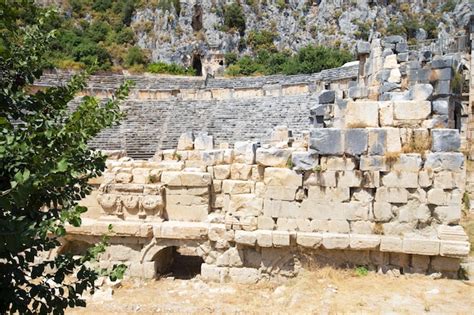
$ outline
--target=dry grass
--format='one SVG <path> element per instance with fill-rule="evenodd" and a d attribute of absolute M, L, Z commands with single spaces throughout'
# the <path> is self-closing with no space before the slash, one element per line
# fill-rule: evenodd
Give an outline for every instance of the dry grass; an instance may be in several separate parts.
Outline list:
<path fill-rule="evenodd" d="M 396 278 L 369 272 L 367 276 L 357 276 L 354 270 L 325 267 L 301 272 L 298 277 L 284 281 L 266 281 L 251 285 L 204 283 L 198 279 L 186 280 L 164 279 L 139 283 L 131 280 L 125 281 L 123 286 L 116 290 L 112 301 L 92 301 L 86 309 L 73 310 L 69 313 L 85 314 L 176 313 L 201 314 L 224 313 L 278 314 L 339 313 L 380 313 L 417 314 L 425 312 L 469 314 L 474 308 L 474 288 L 456 280 L 434 280 L 424 276 L 403 276 Z"/>
<path fill-rule="evenodd" d="M 385 153 L 384 157 L 387 164 L 392 165 L 398 161 L 400 157 L 401 152 L 389 152 Z"/>
<path fill-rule="evenodd" d="M 404 144 L 402 148 L 402 152 L 405 153 L 419 153 L 423 155 L 426 151 L 431 149 L 432 144 L 432 140 L 429 136 L 428 138 L 416 137 L 412 135 L 407 143 Z"/>

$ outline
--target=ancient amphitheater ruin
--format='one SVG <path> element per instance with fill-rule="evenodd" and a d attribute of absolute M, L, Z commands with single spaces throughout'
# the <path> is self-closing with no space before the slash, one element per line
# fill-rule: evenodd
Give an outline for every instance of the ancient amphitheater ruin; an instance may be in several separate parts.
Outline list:
<path fill-rule="evenodd" d="M 139 76 L 94 76 L 85 94 L 108 96 L 125 78 L 135 79 L 136 85 L 123 109 L 127 115 L 122 124 L 103 133 L 90 145 L 110 153 L 105 175 L 96 182 L 97 190 L 84 201 L 90 212 L 80 228 L 70 228 L 62 249 L 79 253 L 96 241 L 113 225 L 112 244 L 102 258 L 101 265 L 106 266 L 119 262 L 127 263 L 129 276 L 153 278 L 165 273 L 174 259 L 187 259 L 199 265 L 201 276 L 207 280 L 252 283 L 264 278 L 295 275 L 302 267 L 315 263 L 355 266 L 363 265 L 382 272 L 425 273 L 436 271 L 450 277 L 457 277 L 460 259 L 468 255 L 470 248 L 466 234 L 459 224 L 464 200 L 474 193 L 471 139 L 474 129 L 472 88 L 462 82 L 472 82 L 463 53 L 442 54 L 429 50 L 409 50 L 402 37 L 393 36 L 358 45 L 358 63 L 309 75 L 254 77 L 237 79 Z M 64 78 L 57 74 L 45 75 L 38 87 L 59 84 Z"/>

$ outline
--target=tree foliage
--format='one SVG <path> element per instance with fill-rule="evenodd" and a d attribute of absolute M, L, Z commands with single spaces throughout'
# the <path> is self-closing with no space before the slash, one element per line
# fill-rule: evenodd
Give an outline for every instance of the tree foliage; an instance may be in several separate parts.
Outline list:
<path fill-rule="evenodd" d="M 243 36 L 245 32 L 246 27 L 246 23 L 244 13 L 241 5 L 236 2 L 227 5 L 223 7 L 224 19 L 224 26 L 229 30 L 233 29 L 238 30 L 241 36 Z"/>
<path fill-rule="evenodd" d="M 80 226 L 81 216 L 87 209 L 78 205 L 78 201 L 92 191 L 88 180 L 101 174 L 105 165 L 105 156 L 88 148 L 87 142 L 104 128 L 115 124 L 122 116 L 118 103 L 125 98 L 129 88 L 128 83 L 116 90 L 115 97 L 103 102 L 88 96 L 72 111 L 67 105 L 85 85 L 86 75 L 77 75 L 62 86 L 50 88 L 34 93 L 29 88 L 40 76 L 46 64 L 44 56 L 55 33 L 47 30 L 51 24 L 51 11 L 43 11 L 34 6 L 33 1 L 0 1 L 0 313 L 12 312 L 25 313 L 63 313 L 66 307 L 84 306 L 85 302 L 81 296 L 87 291 L 93 290 L 98 272 L 86 266 L 105 249 L 106 240 L 89 250 L 84 257 L 74 257 L 69 254 L 59 254 L 50 259 L 45 253 L 56 250 L 60 244 L 58 238 L 66 235 L 65 224 Z M 118 266 L 113 271 L 114 276 L 124 272 L 123 266 Z"/>

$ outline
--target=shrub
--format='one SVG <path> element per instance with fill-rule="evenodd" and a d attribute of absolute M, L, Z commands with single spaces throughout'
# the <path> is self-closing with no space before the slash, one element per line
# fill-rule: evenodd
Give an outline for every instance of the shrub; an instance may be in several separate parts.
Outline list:
<path fill-rule="evenodd" d="M 261 74 L 275 74 L 279 73 L 288 74 L 311 73 L 318 72 L 325 69 L 339 67 L 343 64 L 353 59 L 352 55 L 348 52 L 344 50 L 319 46 L 308 46 L 299 50 L 297 54 L 291 56 L 290 52 L 276 52 L 263 49 L 258 50 L 255 56 L 245 56 L 237 60 L 232 66 L 227 69 L 226 74 L 233 76 L 241 76 Z"/>
<path fill-rule="evenodd" d="M 88 66 L 94 66 L 100 69 L 104 70 L 109 69 L 112 63 L 111 58 L 107 51 L 103 48 L 99 46 L 95 43 L 89 41 L 85 41 L 73 49 L 73 55 L 75 60 L 83 63 Z"/>
<path fill-rule="evenodd" d="M 225 6 L 224 9 L 224 25 L 228 30 L 233 29 L 238 30 L 241 35 L 244 35 L 246 27 L 246 23 L 245 18 L 242 7 L 238 3 L 234 2 L 233 3 Z"/>
<path fill-rule="evenodd" d="M 182 66 L 175 63 L 170 63 L 170 64 L 163 62 L 157 62 L 150 64 L 147 69 L 148 72 L 160 74 L 186 75 L 192 76 L 196 74 L 195 70 L 191 68 L 187 68 Z"/>
<path fill-rule="evenodd" d="M 125 27 L 127 28 L 123 28 L 116 36 L 116 42 L 119 44 L 133 44 L 135 41 L 135 34 L 131 28 L 129 27 Z"/>
<path fill-rule="evenodd" d="M 103 12 L 112 7 L 112 0 L 94 0 L 92 5 L 92 9 L 96 11 Z"/>
<path fill-rule="evenodd" d="M 148 59 L 146 55 L 142 49 L 136 46 L 132 46 L 128 51 L 124 61 L 126 67 L 130 67 L 136 65 L 145 65 L 148 61 Z"/>
<path fill-rule="evenodd" d="M 456 3 L 454 0 L 447 0 L 445 4 L 442 6 L 441 11 L 444 12 L 451 12 L 455 9 Z"/>
<path fill-rule="evenodd" d="M 235 63 L 237 61 L 238 57 L 236 53 L 232 52 L 227 52 L 229 53 L 225 53 L 224 57 L 226 66 L 227 65 L 231 65 Z"/>
<path fill-rule="evenodd" d="M 260 31 L 257 31 L 253 30 L 249 32 L 247 40 L 247 45 L 254 51 L 256 51 L 262 49 L 276 51 L 276 48 L 273 42 L 277 35 L 276 33 L 264 30 Z"/>
<path fill-rule="evenodd" d="M 360 277 L 367 276 L 368 274 L 368 270 L 367 268 L 363 266 L 360 266 L 355 269 L 355 274 Z"/>

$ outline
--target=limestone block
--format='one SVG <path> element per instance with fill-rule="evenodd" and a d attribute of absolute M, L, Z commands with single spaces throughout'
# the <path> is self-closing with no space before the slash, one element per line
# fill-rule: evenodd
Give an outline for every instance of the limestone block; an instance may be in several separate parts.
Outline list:
<path fill-rule="evenodd" d="M 439 255 L 440 246 L 440 242 L 439 240 L 423 238 L 413 238 L 405 237 L 403 240 L 403 252 L 409 254 L 428 255 L 432 256 Z"/>
<path fill-rule="evenodd" d="M 398 128 L 386 128 L 385 127 L 387 140 L 386 141 L 386 152 L 391 153 L 396 153 L 401 152 L 402 149 L 400 135 L 400 129 Z"/>
<path fill-rule="evenodd" d="M 260 230 L 255 232 L 256 234 L 256 238 L 258 246 L 263 247 L 271 247 L 273 246 L 272 237 L 272 231 L 262 231 Z"/>
<path fill-rule="evenodd" d="M 389 171 L 389 166 L 384 156 L 361 156 L 360 159 L 360 170 L 365 171 Z"/>
<path fill-rule="evenodd" d="M 166 214 L 167 218 L 171 221 L 189 221 L 194 222 L 205 221 L 207 217 L 209 210 L 209 204 L 193 205 L 186 205 L 167 203 L 166 208 Z"/>
<path fill-rule="evenodd" d="M 403 242 L 401 238 L 400 237 L 392 236 L 381 236 L 380 249 L 380 251 L 385 252 L 403 252 Z"/>
<path fill-rule="evenodd" d="M 350 247 L 351 249 L 360 250 L 371 250 L 375 249 L 380 245 L 380 241 L 381 237 L 378 235 L 355 234 L 354 234 L 350 234 Z"/>
<path fill-rule="evenodd" d="M 251 175 L 251 179 L 255 181 L 263 181 L 264 175 L 264 171 L 265 167 L 258 165 L 252 165 Z"/>
<path fill-rule="evenodd" d="M 460 150 L 461 142 L 460 137 L 459 130 L 455 129 L 434 129 L 431 131 L 432 137 L 432 152 L 457 152 Z"/>
<path fill-rule="evenodd" d="M 413 200 L 409 200 L 408 203 L 398 208 L 399 215 L 398 216 L 398 221 L 402 223 L 419 222 L 425 223 L 428 222 L 431 216 L 431 212 L 429 208 L 425 204 L 421 204 L 417 201 Z"/>
<path fill-rule="evenodd" d="M 227 268 L 219 267 L 218 267 L 214 265 L 203 263 L 201 266 L 201 276 L 205 281 L 224 282 L 224 280 L 227 274 Z"/>
<path fill-rule="evenodd" d="M 317 220 L 311 220 L 311 225 L 310 223 L 311 231 L 322 232 L 328 232 L 329 230 L 328 224 L 329 220 L 321 220 L 315 219 Z"/>
<path fill-rule="evenodd" d="M 224 180 L 229 178 L 230 176 L 231 170 L 231 166 L 229 165 L 217 165 L 213 167 L 213 175 L 215 179 L 220 180 Z"/>
<path fill-rule="evenodd" d="M 445 115 L 449 115 L 449 104 L 448 100 L 440 99 L 432 101 L 433 111 L 434 114 Z"/>
<path fill-rule="evenodd" d="M 344 145 L 345 149 L 345 153 L 355 156 L 364 154 L 367 152 L 368 144 L 368 134 L 367 130 L 363 129 L 357 129 L 349 129 L 345 130 L 345 137 L 344 135 L 345 143 Z"/>
<path fill-rule="evenodd" d="M 210 166 L 219 165 L 224 163 L 224 150 L 206 150 L 201 152 L 201 159 L 206 166 Z"/>
<path fill-rule="evenodd" d="M 226 233 L 225 224 L 211 224 L 209 227 L 208 236 L 210 241 L 217 241 L 224 238 Z"/>
<path fill-rule="evenodd" d="M 264 196 L 266 199 L 283 200 L 291 201 L 295 200 L 295 195 L 298 188 L 298 186 L 266 186 L 265 189 Z"/>
<path fill-rule="evenodd" d="M 257 142 L 245 141 L 238 141 L 234 143 L 234 148 L 235 162 L 249 164 L 249 165 L 254 164 L 255 164 L 256 152 L 256 151 L 258 147 L 259 146 Z"/>
<path fill-rule="evenodd" d="M 335 91 L 329 90 L 323 90 L 318 94 L 317 99 L 318 97 L 318 103 L 321 104 L 327 104 L 334 103 L 335 99 Z"/>
<path fill-rule="evenodd" d="M 352 201 L 348 203 L 342 203 L 338 205 L 342 207 L 345 214 L 346 219 L 349 220 L 353 221 L 360 220 L 368 220 L 369 218 L 369 214 L 371 210 L 371 203 L 369 202 L 362 202 Z"/>
<path fill-rule="evenodd" d="M 286 168 L 282 168 L 266 167 L 264 173 L 264 184 L 272 186 L 287 186 L 291 187 L 296 186 L 302 186 L 302 176 L 298 174 L 294 171 Z"/>
<path fill-rule="evenodd" d="M 217 258 L 216 263 L 219 266 L 228 266 L 239 267 L 243 266 L 244 263 L 243 252 L 234 247 L 235 248 L 230 248 L 226 251 L 219 257 Z"/>
<path fill-rule="evenodd" d="M 169 186 L 179 186 L 200 187 L 207 186 L 211 184 L 212 179 L 209 173 L 197 172 L 176 172 L 168 171 L 162 173 L 161 180 L 163 183 Z"/>
<path fill-rule="evenodd" d="M 381 127 L 392 126 L 393 126 L 393 103 L 388 101 L 382 101 L 384 102 L 379 102 L 379 124 Z"/>
<path fill-rule="evenodd" d="M 256 182 L 255 185 L 255 193 L 257 197 L 263 198 L 264 196 L 266 186 L 265 185 L 263 182 Z"/>
<path fill-rule="evenodd" d="M 329 220 L 327 224 L 327 230 L 332 233 L 349 233 L 350 231 L 350 226 L 347 220 Z"/>
<path fill-rule="evenodd" d="M 345 116 L 345 128 L 356 128 L 377 127 L 379 126 L 378 107 L 378 103 L 371 101 L 350 101 L 347 105 Z"/>
<path fill-rule="evenodd" d="M 296 231 L 297 228 L 296 219 L 292 218 L 280 217 L 277 220 L 277 226 L 276 230 L 283 231 Z"/>
<path fill-rule="evenodd" d="M 275 143 L 283 142 L 288 143 L 289 137 L 289 131 L 287 126 L 281 125 L 283 126 L 276 126 L 272 132 L 271 131 L 270 140 L 272 142 L 277 142 Z"/>
<path fill-rule="evenodd" d="M 428 101 L 394 101 L 394 119 L 399 120 L 423 120 L 427 118 L 431 113 L 431 103 Z"/>
<path fill-rule="evenodd" d="M 436 153 L 429 153 L 426 158 L 425 167 L 426 169 L 430 169 L 434 171 L 439 171 L 443 170 L 452 171 L 460 171 L 464 166 L 465 157 L 463 153 L 440 152 Z"/>
<path fill-rule="evenodd" d="M 202 196 L 186 195 L 168 195 L 166 198 L 167 205 L 182 205 L 186 206 L 197 205 L 207 205 L 209 201 L 209 197 L 206 195 Z"/>
<path fill-rule="evenodd" d="M 182 239 L 203 239 L 207 237 L 209 226 L 209 224 L 200 222 L 182 222 L 170 221 L 166 221 L 161 223 L 161 227 L 159 237 L 155 233 L 155 237 L 159 238 Z"/>
<path fill-rule="evenodd" d="M 428 202 L 429 204 L 440 205 L 446 205 L 448 200 L 448 193 L 446 192 L 442 189 L 436 189 L 436 188 L 428 191 L 427 196 Z"/>
<path fill-rule="evenodd" d="M 356 171 L 340 171 L 336 172 L 337 184 L 338 187 L 360 187 L 363 179 L 362 172 L 358 170 L 354 170 Z"/>
<path fill-rule="evenodd" d="M 397 84 L 401 82 L 401 73 L 399 69 L 400 68 L 393 68 L 395 69 L 391 69 L 390 72 L 389 76 L 387 80 L 390 83 L 397 83 Z"/>
<path fill-rule="evenodd" d="M 350 229 L 351 233 L 360 234 L 371 234 L 373 233 L 374 223 L 370 221 L 351 221 L 350 224 Z"/>
<path fill-rule="evenodd" d="M 212 150 L 214 146 L 214 143 L 213 136 L 209 136 L 208 134 L 204 132 L 200 132 L 195 135 L 194 144 L 194 149 L 197 150 Z"/>
<path fill-rule="evenodd" d="M 117 173 L 115 177 L 115 182 L 120 183 L 128 183 L 132 182 L 133 176 L 132 174 L 126 173 Z"/>
<path fill-rule="evenodd" d="M 391 69 L 398 68 L 399 66 L 397 62 L 397 56 L 396 54 L 392 54 L 387 56 L 386 56 L 384 60 L 383 67 L 385 69 Z"/>
<path fill-rule="evenodd" d="M 192 132 L 188 132 L 181 134 L 178 140 L 177 150 L 193 150 L 194 146 L 194 136 Z"/>
<path fill-rule="evenodd" d="M 377 201 L 393 203 L 407 203 L 408 199 L 408 191 L 404 188 L 395 188 L 379 187 L 376 192 L 375 197 Z"/>
<path fill-rule="evenodd" d="M 370 128 L 368 134 L 368 154 L 371 155 L 381 155 L 385 154 L 387 146 L 387 132 L 385 128 Z"/>
<path fill-rule="evenodd" d="M 133 168 L 132 170 L 133 182 L 136 183 L 141 184 L 145 184 L 150 182 L 150 169 L 146 168 Z"/>
<path fill-rule="evenodd" d="M 419 173 L 419 183 L 420 187 L 425 188 L 430 187 L 432 184 L 432 173 L 431 171 L 421 170 Z"/>
<path fill-rule="evenodd" d="M 446 272 L 451 272 L 456 274 L 459 270 L 460 265 L 460 261 L 459 259 L 446 257 L 436 256 L 438 257 L 432 257 L 431 262 L 431 268 L 437 271 Z"/>
<path fill-rule="evenodd" d="M 307 232 L 311 232 L 312 230 L 311 225 L 311 221 L 308 219 L 296 219 L 297 229 L 298 231 Z"/>
<path fill-rule="evenodd" d="M 437 230 L 438 234 L 438 238 L 441 240 L 454 241 L 467 241 L 468 237 L 462 226 L 458 225 L 454 226 L 444 225 L 439 225 Z"/>
<path fill-rule="evenodd" d="M 363 173 L 362 171 L 363 177 L 361 187 L 366 188 L 375 188 L 380 187 L 380 172 L 378 171 L 364 171 Z"/>
<path fill-rule="evenodd" d="M 440 255 L 442 256 L 455 257 L 465 257 L 469 255 L 470 251 L 470 243 L 466 241 L 441 241 L 440 244 Z"/>
<path fill-rule="evenodd" d="M 255 196 L 255 194 L 242 194 L 238 195 L 232 195 L 230 199 L 229 207 L 229 211 L 233 213 L 238 212 L 243 212 L 248 214 L 259 215 L 263 208 L 263 199 Z"/>
<path fill-rule="evenodd" d="M 230 177 L 233 179 L 248 180 L 251 176 L 252 166 L 247 164 L 239 163 L 233 163 L 231 166 L 231 172 Z"/>
<path fill-rule="evenodd" d="M 317 128 L 310 131 L 310 148 L 316 151 L 317 154 L 324 155 L 342 155 L 344 151 L 343 133 L 340 129 L 330 128 Z"/>
<path fill-rule="evenodd" d="M 382 185 L 387 187 L 404 188 L 418 188 L 418 173 L 414 172 L 408 172 L 392 171 L 382 177 Z"/>
<path fill-rule="evenodd" d="M 280 167 L 284 167 L 287 165 L 288 161 L 291 156 L 291 149 L 280 149 L 272 147 L 273 148 L 258 148 L 256 152 L 256 160 L 259 165 L 265 166 Z"/>
<path fill-rule="evenodd" d="M 374 202 L 373 208 L 375 221 L 380 222 L 386 222 L 390 221 L 393 217 L 392 208 L 391 204 L 387 202 Z"/>
<path fill-rule="evenodd" d="M 204 196 L 208 196 L 209 194 L 209 188 L 207 187 L 175 187 L 171 186 L 166 188 L 166 195 L 183 195 Z"/>
<path fill-rule="evenodd" d="M 461 207 L 462 202 L 463 203 L 462 198 L 463 200 L 463 194 L 462 190 L 458 189 L 455 189 L 450 192 L 450 193 L 448 192 L 447 200 L 447 204 L 453 206 L 457 206 Z"/>
<path fill-rule="evenodd" d="M 257 233 L 255 232 L 245 231 L 237 230 L 239 231 L 235 231 L 235 242 L 239 244 L 251 246 L 255 246 Z"/>
<path fill-rule="evenodd" d="M 321 245 L 323 238 L 323 234 L 319 233 L 299 232 L 297 232 L 296 241 L 297 244 L 304 247 L 311 248 L 317 248 Z"/>
<path fill-rule="evenodd" d="M 454 175 L 455 173 L 447 171 L 442 171 L 434 174 L 434 179 L 433 186 L 436 188 L 447 189 L 451 189 L 459 187 L 459 185 L 457 185 L 456 180 Z"/>
<path fill-rule="evenodd" d="M 400 154 L 400 155 L 397 161 L 392 165 L 392 169 L 396 171 L 418 172 L 421 169 L 422 165 L 422 161 L 421 154 L 417 153 L 409 153 L 407 154 Z"/>
<path fill-rule="evenodd" d="M 355 158 L 351 157 L 321 157 L 321 167 L 322 169 L 331 171 L 332 170 L 336 171 L 339 170 L 353 170 L 356 168 L 357 162 Z"/>
<path fill-rule="evenodd" d="M 324 248 L 329 249 L 346 249 L 348 248 L 350 243 L 350 239 L 348 234 L 327 233 L 323 233 L 323 237 L 322 244 Z"/>
<path fill-rule="evenodd" d="M 336 185 L 336 172 L 334 171 L 323 171 L 321 172 L 317 172 L 315 175 L 316 180 L 316 184 L 325 187 L 335 187 Z"/>
<path fill-rule="evenodd" d="M 184 162 L 180 161 L 162 161 L 160 162 L 155 164 L 153 167 L 157 168 L 164 171 L 179 171 L 184 169 Z"/>
<path fill-rule="evenodd" d="M 330 187 L 314 186 L 310 186 L 308 190 L 308 199 L 317 202 L 327 201 L 342 202 L 349 201 L 350 197 L 350 188 L 346 187 Z"/>
<path fill-rule="evenodd" d="M 274 247 L 282 247 L 289 246 L 290 244 L 290 233 L 286 231 L 272 231 L 272 242 Z"/>
<path fill-rule="evenodd" d="M 298 171 L 302 171 L 313 170 L 319 163 L 319 156 L 315 153 L 311 151 L 307 151 L 303 152 L 293 152 L 291 157 L 292 161 L 293 169 Z"/>
<path fill-rule="evenodd" d="M 259 273 L 258 269 L 250 268 L 230 268 L 229 271 L 228 276 L 230 277 L 231 281 L 236 283 L 243 284 L 252 284 L 256 283 L 259 279 Z"/>
<path fill-rule="evenodd" d="M 233 194 L 231 195 L 240 194 L 248 194 L 253 192 L 255 183 L 253 181 L 233 180 L 224 180 L 223 183 L 222 189 L 224 194 Z"/>
<path fill-rule="evenodd" d="M 416 84 L 411 87 L 411 89 L 410 94 L 412 99 L 415 101 L 424 101 L 429 100 L 433 92 L 433 86 L 430 84 Z"/>
<path fill-rule="evenodd" d="M 177 158 L 177 154 L 176 149 L 170 149 L 166 150 L 162 150 L 163 158 L 165 161 L 176 160 Z"/>
<path fill-rule="evenodd" d="M 442 224 L 458 224 L 460 220 L 461 216 L 461 207 L 459 206 L 437 206 L 434 211 L 434 214 Z"/>

